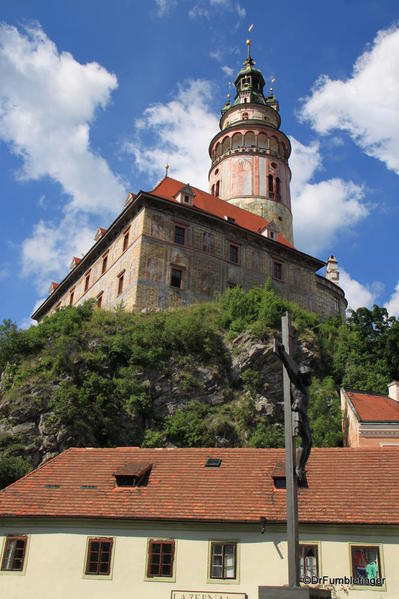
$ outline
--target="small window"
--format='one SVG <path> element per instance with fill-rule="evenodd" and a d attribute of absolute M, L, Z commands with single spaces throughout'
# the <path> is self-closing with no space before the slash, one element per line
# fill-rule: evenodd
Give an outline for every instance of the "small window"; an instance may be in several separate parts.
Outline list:
<path fill-rule="evenodd" d="M 273 175 L 269 174 L 268 177 L 268 186 L 269 198 L 274 198 L 274 191 L 273 187 L 274 183 L 273 179 Z"/>
<path fill-rule="evenodd" d="M 100 308 L 102 307 L 103 293 L 104 292 L 102 292 L 98 294 L 96 299 L 97 303 L 97 307 Z"/>
<path fill-rule="evenodd" d="M 236 543 L 227 543 L 211 542 L 211 549 L 210 572 L 210 579 L 236 579 Z"/>
<path fill-rule="evenodd" d="M 118 291 L 117 295 L 119 296 L 123 291 L 124 283 L 124 277 L 125 273 L 123 271 L 118 277 Z"/>
<path fill-rule="evenodd" d="M 339 313 L 340 309 L 339 301 L 338 298 L 334 298 L 334 308 L 335 312 Z"/>
<path fill-rule="evenodd" d="M 215 196 L 218 197 L 219 197 L 220 189 L 220 181 L 218 181 L 216 182 L 215 191 Z"/>
<path fill-rule="evenodd" d="M 108 257 L 108 253 L 107 253 L 103 255 L 102 260 L 102 274 L 104 274 L 106 272 L 107 268 Z"/>
<path fill-rule="evenodd" d="M 318 564 L 318 545 L 313 545 L 299 544 L 299 560 L 300 578 L 307 576 L 311 577 L 318 576 L 319 569 Z"/>
<path fill-rule="evenodd" d="M 223 459 L 217 458 L 208 458 L 205 464 L 205 467 L 210 468 L 217 468 L 221 466 L 222 460 Z"/>
<path fill-rule="evenodd" d="M 186 203 L 190 203 L 190 196 L 188 195 L 184 195 L 184 202 Z"/>
<path fill-rule="evenodd" d="M 177 288 L 182 288 L 182 279 L 183 271 L 179 269 L 175 268 L 172 268 L 171 273 L 171 286 Z"/>
<path fill-rule="evenodd" d="M 281 200 L 281 196 L 280 181 L 279 177 L 276 177 L 276 198 L 279 202 Z"/>
<path fill-rule="evenodd" d="M 127 248 L 129 243 L 129 228 L 128 230 L 124 232 L 123 237 L 123 245 L 122 252 L 126 251 Z"/>
<path fill-rule="evenodd" d="M 245 112 L 243 114 L 242 112 L 241 119 L 244 120 L 248 120 L 248 114 L 249 113 Z M 245 99 L 245 102 L 247 102 L 247 99 Z"/>
<path fill-rule="evenodd" d="M 27 540 L 27 536 L 7 536 L 6 539 L 4 551 L 1 568 L 2 571 L 22 571 L 23 569 L 26 551 Z"/>
<path fill-rule="evenodd" d="M 277 280 L 282 280 L 282 264 L 278 262 L 274 262 L 273 265 L 273 278 Z"/>
<path fill-rule="evenodd" d="M 69 305 L 73 305 L 74 298 L 74 294 L 75 288 L 73 288 L 70 292 Z"/>
<path fill-rule="evenodd" d="M 111 571 L 111 562 L 113 542 L 113 538 L 90 538 L 88 541 L 88 545 L 86 566 L 85 573 L 87 575 L 93 575 L 108 576 Z"/>
<path fill-rule="evenodd" d="M 185 233 L 186 231 L 184 227 L 178 226 L 176 225 L 174 229 L 174 242 L 183 245 L 185 244 Z"/>
<path fill-rule="evenodd" d="M 165 577 L 169 578 L 173 577 L 173 567 L 175 548 L 175 541 L 168 541 L 150 540 L 148 548 L 148 560 L 147 577 Z"/>
<path fill-rule="evenodd" d="M 85 275 L 85 279 L 84 292 L 87 292 L 88 288 L 89 290 L 90 278 L 90 271 Z"/>
<path fill-rule="evenodd" d="M 380 546 L 358 546 L 352 545 L 351 548 L 352 574 L 353 580 L 353 584 L 363 586 L 368 585 L 375 586 L 375 579 L 382 579 L 381 569 Z"/>
<path fill-rule="evenodd" d="M 231 244 L 230 243 L 229 254 L 229 258 L 230 262 L 237 264 L 238 264 L 239 260 L 239 247 L 235 245 Z"/>

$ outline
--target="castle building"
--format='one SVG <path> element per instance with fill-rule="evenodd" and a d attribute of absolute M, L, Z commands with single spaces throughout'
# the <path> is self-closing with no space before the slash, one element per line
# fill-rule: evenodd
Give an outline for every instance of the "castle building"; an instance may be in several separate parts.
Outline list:
<path fill-rule="evenodd" d="M 100 227 L 96 232 L 94 245 L 82 258 L 73 257 L 69 272 L 61 283 L 51 283 L 49 296 L 31 317 L 39 321 L 53 312 L 69 305 L 78 305 L 93 298 L 101 308 L 112 309 L 119 305 L 130 311 L 156 310 L 215 299 L 229 287 L 239 285 L 245 289 L 261 285 L 271 278 L 279 294 L 318 314 L 322 319 L 332 316 L 344 317 L 347 304 L 343 290 L 338 286 L 339 274 L 336 259 L 330 256 L 325 277 L 317 273 L 326 263 L 297 250 L 294 245 L 290 192 L 291 174 L 288 163 L 291 149 L 289 140 L 280 129 L 279 105 L 272 91 L 266 98 L 263 92 L 265 81 L 250 54 L 250 43 L 248 39 L 248 55 L 235 81 L 236 93 L 233 104 L 228 100 L 221 111 L 220 130 L 210 142 L 209 193 L 167 176 L 151 191 L 128 195 L 124 210 L 107 229 Z"/>

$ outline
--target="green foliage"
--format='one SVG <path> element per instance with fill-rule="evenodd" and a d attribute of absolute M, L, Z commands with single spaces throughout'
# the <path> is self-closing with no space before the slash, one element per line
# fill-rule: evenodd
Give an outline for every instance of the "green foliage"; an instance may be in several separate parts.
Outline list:
<path fill-rule="evenodd" d="M 209 406 L 198 401 L 189 401 L 186 407 L 178 409 L 173 415 L 165 419 L 163 431 L 168 441 L 178 447 L 211 447 L 216 445 L 215 440 L 215 432 L 209 424 L 208 420 L 210 412 Z"/>
<path fill-rule="evenodd" d="M 5 454 L 0 455 L 0 489 L 12 483 L 32 470 L 32 467 L 28 461 L 20 456 L 15 456 Z"/>
<path fill-rule="evenodd" d="M 281 426 L 262 423 L 257 425 L 255 430 L 251 436 L 248 443 L 249 447 L 262 448 L 275 448 L 284 447 L 284 428 Z"/>
<path fill-rule="evenodd" d="M 308 414 L 311 425 L 313 441 L 313 446 L 320 447 L 331 447 L 342 446 L 343 442 L 343 437 L 341 423 L 341 413 L 339 396 L 334 381 L 332 377 L 327 377 L 322 380 L 315 377 L 312 382 L 310 390 L 310 401 Z"/>
<path fill-rule="evenodd" d="M 315 446 L 334 446 L 342 444 L 341 419 L 338 393 L 339 385 L 386 394 L 387 382 L 399 378 L 399 321 L 377 305 L 371 310 L 363 308 L 351 313 L 345 324 L 335 318 L 321 323 L 317 316 L 279 297 L 269 279 L 265 286 L 245 291 L 239 287 L 228 290 L 217 303 L 201 304 L 178 310 L 147 314 L 132 314 L 120 308 L 112 312 L 94 309 L 93 302 L 66 308 L 45 319 L 39 326 L 20 331 L 10 320 L 0 324 L 0 372 L 2 376 L 2 392 L 6 393 L 10 404 L 24 401 L 31 410 L 52 410 L 46 421 L 56 431 L 61 427 L 67 430 L 68 443 L 106 446 L 127 443 L 152 447 L 174 445 L 181 447 L 248 445 L 252 447 L 278 447 L 284 445 L 282 424 L 257 412 L 254 401 L 255 395 L 262 392 L 264 382 L 258 370 L 248 369 L 242 374 L 242 387 L 232 382 L 221 387 L 222 405 L 212 406 L 192 398 L 201 394 L 197 368 L 206 365 L 217 368 L 229 380 L 230 356 L 225 341 L 245 331 L 263 340 L 279 335 L 282 315 L 288 310 L 292 317 L 295 336 L 306 343 L 313 353 L 316 376 L 312 385 L 309 413 Z M 187 403 L 170 416 L 159 418 L 152 399 L 153 374 L 166 378 L 173 375 L 179 394 Z M 0 469 L 0 480 L 10 482 L 27 471 L 29 465 L 22 450 L 4 456 Z M 46 400 L 42 396 L 41 389 L 46 390 Z"/>

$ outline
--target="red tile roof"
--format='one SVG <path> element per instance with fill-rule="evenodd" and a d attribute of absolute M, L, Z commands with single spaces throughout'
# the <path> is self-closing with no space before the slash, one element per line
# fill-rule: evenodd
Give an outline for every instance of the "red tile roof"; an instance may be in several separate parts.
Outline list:
<path fill-rule="evenodd" d="M 284 449 L 145 449 L 124 447 L 112 449 L 70 449 L 66 451 L 0 492 L 0 516 L 41 517 L 45 516 L 204 521 L 245 522 L 258 522 L 262 516 L 269 522 L 286 522 L 285 490 L 274 488 L 273 477 L 284 461 Z M 320 523 L 399 524 L 399 447 L 381 448 L 317 448 L 312 451 L 308 467 L 308 488 L 299 488 L 299 514 L 301 522 Z M 147 486 L 132 488 L 115 487 L 114 473 L 137 462 L 140 467 L 145 462 L 153 465 Z M 210 457 L 223 459 L 220 468 L 205 468 L 205 462 Z M 81 488 L 81 485 L 96 486 L 96 488 Z M 44 485 L 60 485 L 53 488 Z"/>
<path fill-rule="evenodd" d="M 190 186 L 193 190 L 195 194 L 194 201 L 194 207 L 220 218 L 227 216 L 234 219 L 236 224 L 255 233 L 259 233 L 268 225 L 269 221 L 260 216 L 233 205 L 223 200 L 197 188 Z M 178 193 L 186 184 L 169 177 L 165 177 L 150 193 L 155 196 L 177 202 L 175 197 Z M 277 241 L 289 247 L 294 247 L 280 232 L 277 236 Z"/>
<path fill-rule="evenodd" d="M 351 391 L 346 391 L 346 393 L 353 405 L 359 417 L 359 420 L 365 422 L 390 422 L 395 421 L 399 422 L 399 402 L 387 396 L 362 393 Z"/>

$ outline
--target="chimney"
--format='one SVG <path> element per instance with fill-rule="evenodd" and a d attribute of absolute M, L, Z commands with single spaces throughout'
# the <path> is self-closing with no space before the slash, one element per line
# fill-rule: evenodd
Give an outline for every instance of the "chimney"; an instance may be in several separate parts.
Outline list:
<path fill-rule="evenodd" d="M 337 260 L 335 256 L 331 255 L 328 259 L 327 261 L 326 272 L 326 279 L 327 279 L 334 283 L 338 285 L 339 279 L 339 275 L 338 264 Z"/>
<path fill-rule="evenodd" d="M 394 381 L 389 384 L 388 385 L 388 394 L 389 398 L 390 398 L 398 402 L 399 402 L 399 383 L 398 381 Z"/>

